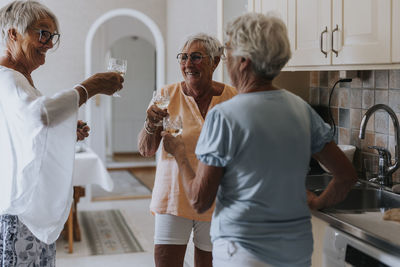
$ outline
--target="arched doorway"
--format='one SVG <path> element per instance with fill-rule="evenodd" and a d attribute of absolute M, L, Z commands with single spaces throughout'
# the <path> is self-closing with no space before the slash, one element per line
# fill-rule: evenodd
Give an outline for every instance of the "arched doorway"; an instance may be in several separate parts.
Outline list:
<path fill-rule="evenodd" d="M 142 35 L 143 38 L 153 43 L 156 49 L 156 85 L 159 89 L 165 82 L 165 50 L 163 37 L 157 25 L 146 15 L 138 11 L 131 9 L 117 9 L 105 13 L 94 22 L 89 31 L 86 39 L 85 48 L 85 76 L 88 77 L 97 72 L 105 70 L 105 57 L 109 50 L 110 44 L 123 37 Z M 90 100 L 87 104 L 85 113 L 86 119 L 91 127 L 91 135 L 88 139 L 88 144 L 98 155 L 105 163 L 106 155 L 106 103 L 105 99 L 109 96 L 100 96 Z M 138 29 L 142 29 L 142 33 L 137 33 Z M 129 69 L 126 74 L 129 75 Z M 147 32 L 143 28 L 147 28 Z M 136 136 L 131 137 L 136 139 Z"/>

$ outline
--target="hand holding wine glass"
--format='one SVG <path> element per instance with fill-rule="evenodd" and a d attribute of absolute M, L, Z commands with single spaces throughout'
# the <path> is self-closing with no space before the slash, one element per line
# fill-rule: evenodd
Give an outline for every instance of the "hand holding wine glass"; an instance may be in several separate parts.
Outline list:
<path fill-rule="evenodd" d="M 123 59 L 114 58 L 110 58 L 108 62 L 108 65 L 107 70 L 110 71 L 115 72 L 119 74 L 120 74 L 123 78 L 126 73 L 127 67 L 127 60 Z M 121 97 L 117 92 L 112 95 L 115 97 Z"/>
<path fill-rule="evenodd" d="M 164 111 L 165 110 L 166 110 L 168 106 L 170 101 L 170 97 L 168 91 L 164 90 L 165 91 L 157 92 L 159 91 L 154 91 L 153 94 L 152 103 L 160 109 Z M 163 122 L 162 121 L 158 121 L 160 122 L 153 123 L 157 126 L 163 126 Z"/>
<path fill-rule="evenodd" d="M 163 144 L 165 151 L 170 152 L 166 155 L 168 156 L 172 156 L 172 155 L 176 156 L 177 151 L 184 151 L 184 144 L 182 140 L 181 136 L 183 129 L 182 124 L 182 120 L 180 116 L 177 117 L 173 119 L 169 117 L 164 118 L 163 121 L 163 126 L 164 130 L 161 135 L 162 135 L 163 139 Z"/>

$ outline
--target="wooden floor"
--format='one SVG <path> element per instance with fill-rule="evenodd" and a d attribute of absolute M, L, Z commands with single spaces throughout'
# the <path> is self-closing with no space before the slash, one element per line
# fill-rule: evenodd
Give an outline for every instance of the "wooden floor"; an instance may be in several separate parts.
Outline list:
<path fill-rule="evenodd" d="M 142 167 L 138 168 L 132 168 L 128 169 L 136 178 L 142 182 L 142 184 L 152 191 L 154 184 L 156 168 L 154 167 Z"/>
<path fill-rule="evenodd" d="M 150 190 L 152 191 L 154 184 L 156 168 L 154 167 L 136 167 L 132 168 L 110 168 L 107 170 L 125 170 L 129 171 L 133 175 L 145 186 Z M 151 157 L 147 158 L 142 156 L 138 153 L 114 153 L 113 157 L 113 161 L 118 162 L 140 162 L 155 161 L 155 157 Z"/>
<path fill-rule="evenodd" d="M 130 172 L 133 175 L 145 186 L 151 191 L 153 190 L 154 184 L 156 168 L 154 167 L 136 167 L 134 168 L 109 168 L 106 170 L 115 170 L 113 171 L 120 170 L 126 170 Z"/>
<path fill-rule="evenodd" d="M 118 162 L 133 162 L 131 161 L 138 162 L 142 162 L 155 161 L 155 157 L 144 157 L 142 156 L 138 153 L 114 153 L 113 157 L 113 161 Z"/>

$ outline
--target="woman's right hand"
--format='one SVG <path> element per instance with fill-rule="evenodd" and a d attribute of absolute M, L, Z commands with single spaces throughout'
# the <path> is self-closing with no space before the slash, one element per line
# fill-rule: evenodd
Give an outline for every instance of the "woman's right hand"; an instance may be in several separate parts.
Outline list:
<path fill-rule="evenodd" d="M 90 98 L 95 95 L 100 94 L 111 95 L 118 91 L 122 89 L 123 85 L 124 79 L 121 75 L 115 72 L 106 72 L 102 73 L 97 73 L 87 79 L 81 83 L 87 90 Z"/>
<path fill-rule="evenodd" d="M 161 121 L 162 124 L 162 122 L 164 117 L 166 117 L 169 115 L 167 109 L 161 109 L 159 108 L 154 104 L 148 108 L 146 112 L 147 114 L 147 120 L 154 125 L 159 125 Z"/>

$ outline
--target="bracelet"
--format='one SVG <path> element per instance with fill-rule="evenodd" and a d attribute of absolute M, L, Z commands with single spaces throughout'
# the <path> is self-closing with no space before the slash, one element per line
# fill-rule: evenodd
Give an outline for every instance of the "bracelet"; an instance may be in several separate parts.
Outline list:
<path fill-rule="evenodd" d="M 147 134 L 152 135 L 156 132 L 156 128 L 151 129 L 148 124 L 148 118 L 146 118 L 144 122 L 144 130 L 145 130 Z"/>
<path fill-rule="evenodd" d="M 85 101 L 86 103 L 89 98 L 89 94 L 87 89 L 86 88 L 86 87 L 81 84 L 78 84 L 74 86 L 74 88 L 79 87 L 83 89 L 85 91 L 86 95 L 86 101 Z"/>

